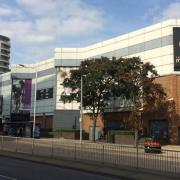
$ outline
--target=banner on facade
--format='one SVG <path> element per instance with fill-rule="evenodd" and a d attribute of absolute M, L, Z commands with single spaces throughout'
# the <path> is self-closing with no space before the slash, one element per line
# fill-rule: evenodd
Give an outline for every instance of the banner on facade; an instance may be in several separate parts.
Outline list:
<path fill-rule="evenodd" d="M 68 96 L 71 95 L 71 94 L 76 92 L 78 90 L 72 90 L 72 88 L 64 87 L 63 86 L 63 82 L 65 78 L 69 78 L 71 74 L 71 70 L 74 70 L 78 68 L 76 67 L 61 67 L 57 68 L 57 86 L 56 93 L 57 91 L 56 96 L 57 96 L 56 99 L 57 99 L 56 104 L 56 109 L 59 110 L 79 110 L 79 108 L 80 104 L 75 101 L 73 101 L 69 103 L 68 102 L 66 103 L 62 100 L 62 96 L 64 95 Z"/>
<path fill-rule="evenodd" d="M 11 109 L 11 113 L 18 113 L 22 111 L 27 111 L 31 109 L 31 96 L 32 84 L 32 80 L 30 79 L 12 79 L 12 92 Z"/>
<path fill-rule="evenodd" d="M 35 99 L 40 100 L 53 98 L 53 88 L 45 88 L 47 89 L 43 89 L 37 90 L 37 98 Z"/>
<path fill-rule="evenodd" d="M 173 39 L 174 53 L 174 71 L 180 71 L 180 27 L 174 27 L 173 30 Z"/>
<path fill-rule="evenodd" d="M 0 96 L 0 114 L 2 114 L 3 104 L 3 96 Z"/>

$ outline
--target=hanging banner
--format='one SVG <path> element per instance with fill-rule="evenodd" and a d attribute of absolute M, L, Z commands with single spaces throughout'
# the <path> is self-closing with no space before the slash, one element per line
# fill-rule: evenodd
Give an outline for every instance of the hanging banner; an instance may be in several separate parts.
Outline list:
<path fill-rule="evenodd" d="M 0 96 L 0 114 L 2 114 L 3 104 L 3 96 Z"/>
<path fill-rule="evenodd" d="M 32 80 L 30 79 L 12 79 L 12 95 L 11 108 L 11 113 L 18 113 L 18 112 L 26 110 L 27 111 L 31 109 L 31 94 L 32 84 Z"/>
<path fill-rule="evenodd" d="M 180 28 L 178 27 L 174 27 L 173 30 L 173 39 L 174 53 L 174 71 L 180 71 Z"/>

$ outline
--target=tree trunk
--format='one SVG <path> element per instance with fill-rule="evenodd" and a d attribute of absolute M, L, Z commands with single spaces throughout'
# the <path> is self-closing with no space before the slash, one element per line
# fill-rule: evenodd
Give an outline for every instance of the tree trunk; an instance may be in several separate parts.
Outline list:
<path fill-rule="evenodd" d="M 93 116 L 93 128 L 92 132 L 93 130 L 92 134 L 93 138 L 93 142 L 97 141 L 96 140 L 95 138 L 96 130 L 96 123 L 97 117 Z"/>

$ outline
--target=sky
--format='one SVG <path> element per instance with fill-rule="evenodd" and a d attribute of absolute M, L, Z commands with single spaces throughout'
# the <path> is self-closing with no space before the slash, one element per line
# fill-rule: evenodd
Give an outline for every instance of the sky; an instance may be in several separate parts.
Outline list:
<path fill-rule="evenodd" d="M 58 47 L 82 47 L 118 36 L 159 22 L 165 20 L 175 18 L 180 18 L 180 0 L 0 0 L 0 34 L 11 38 L 11 55 L 10 64 L 30 64 L 50 58 L 54 56 L 54 49 Z"/>

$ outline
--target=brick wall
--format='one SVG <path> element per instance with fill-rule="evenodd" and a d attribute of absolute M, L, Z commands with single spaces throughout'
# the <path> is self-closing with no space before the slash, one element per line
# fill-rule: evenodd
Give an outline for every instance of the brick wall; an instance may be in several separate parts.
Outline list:
<path fill-rule="evenodd" d="M 84 114 L 83 117 L 83 122 L 82 126 L 83 130 L 87 133 L 89 133 L 90 129 L 90 127 L 94 126 L 93 125 L 93 121 L 88 114 Z M 97 121 L 96 126 L 101 128 L 101 131 L 103 131 L 104 125 L 104 118 L 103 117 L 99 115 L 97 119 Z"/>
<path fill-rule="evenodd" d="M 52 130 L 53 116 L 36 116 L 36 123 L 40 123 L 41 124 L 41 128 L 46 128 L 47 129 L 51 128 Z M 33 121 L 33 117 L 31 117 L 32 122 Z"/>
<path fill-rule="evenodd" d="M 178 75 L 167 75 L 169 76 L 164 76 L 160 77 L 155 80 L 156 83 L 162 84 L 163 87 L 169 98 L 173 98 L 175 100 L 176 108 L 177 113 L 180 114 L 180 106 L 179 108 L 180 100 L 180 86 L 179 88 L 180 82 L 180 76 Z"/>
<path fill-rule="evenodd" d="M 162 85 L 164 89 L 167 94 L 168 98 L 173 98 L 174 102 L 175 102 L 176 112 L 176 117 L 171 119 L 168 119 L 169 123 L 169 133 L 170 143 L 175 144 L 179 143 L 178 142 L 178 127 L 180 127 L 180 75 L 168 75 L 166 76 L 159 77 L 154 81 L 161 84 L 163 84 Z"/>

